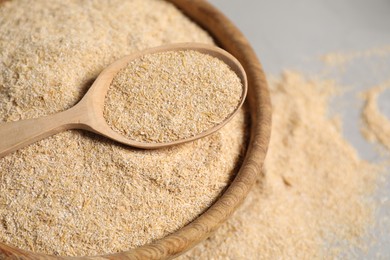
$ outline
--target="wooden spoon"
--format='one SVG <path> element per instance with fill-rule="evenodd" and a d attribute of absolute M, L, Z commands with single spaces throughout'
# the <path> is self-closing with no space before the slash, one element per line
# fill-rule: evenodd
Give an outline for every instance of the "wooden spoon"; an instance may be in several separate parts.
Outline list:
<path fill-rule="evenodd" d="M 84 129 L 104 136 L 121 143 L 127 145 L 134 147 L 148 149 L 161 148 L 187 142 L 204 137 L 213 133 L 218 130 L 229 121 L 231 120 L 243 103 L 247 92 L 247 80 L 245 72 L 239 61 L 227 52 L 219 48 L 210 45 L 190 43 L 184 43 L 180 44 L 171 44 L 145 50 L 125 57 L 115 62 L 102 71 L 84 97 L 73 107 L 65 111 L 44 117 L 0 124 L 0 158 L 18 149 L 37 141 L 65 130 L 74 129 Z M 131 140 L 112 130 L 105 120 L 103 113 L 105 96 L 115 75 L 131 61 L 145 55 L 162 52 L 171 51 L 184 51 L 191 50 L 206 54 L 218 58 L 227 64 L 237 75 L 241 80 L 243 87 L 241 101 L 238 107 L 222 122 L 203 132 L 191 137 L 164 143 L 148 143 Z"/>

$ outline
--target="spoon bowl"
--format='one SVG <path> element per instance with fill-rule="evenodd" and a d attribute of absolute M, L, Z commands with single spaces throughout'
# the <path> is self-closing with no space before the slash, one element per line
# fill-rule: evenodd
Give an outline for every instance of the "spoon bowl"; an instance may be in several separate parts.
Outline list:
<path fill-rule="evenodd" d="M 171 146 L 195 140 L 211 134 L 217 131 L 232 119 L 244 102 L 247 92 L 247 79 L 245 71 L 237 59 L 227 52 L 222 49 L 211 45 L 192 43 L 182 43 L 180 44 L 170 44 L 148 49 L 123 57 L 110 65 L 102 71 L 84 97 L 73 107 L 65 111 L 44 117 L 0 124 L 0 158 L 10 153 L 37 141 L 65 130 L 74 129 L 81 129 L 93 132 L 106 137 L 123 144 L 138 148 L 147 149 L 153 149 Z M 220 123 L 215 125 L 207 130 L 190 137 L 169 142 L 159 143 L 155 143 L 141 142 L 129 139 L 111 129 L 103 115 L 105 98 L 109 89 L 111 83 L 116 74 L 122 69 L 126 67 L 131 61 L 146 55 L 170 51 L 188 51 L 190 50 L 209 55 L 219 59 L 229 66 L 241 80 L 242 86 L 241 101 L 231 114 Z"/>

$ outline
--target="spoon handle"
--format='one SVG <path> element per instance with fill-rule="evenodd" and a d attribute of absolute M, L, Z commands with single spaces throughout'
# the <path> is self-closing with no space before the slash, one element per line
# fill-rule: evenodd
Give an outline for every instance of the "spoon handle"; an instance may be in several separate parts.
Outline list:
<path fill-rule="evenodd" d="M 72 123 L 72 118 L 74 114 L 73 109 L 69 109 L 69 110 L 55 114 L 35 119 L 21 120 L 20 121 L 4 123 L 0 124 L 0 158 L 1 158 L 8 154 L 39 140 L 65 130 L 73 128 L 77 128 L 78 122 Z"/>

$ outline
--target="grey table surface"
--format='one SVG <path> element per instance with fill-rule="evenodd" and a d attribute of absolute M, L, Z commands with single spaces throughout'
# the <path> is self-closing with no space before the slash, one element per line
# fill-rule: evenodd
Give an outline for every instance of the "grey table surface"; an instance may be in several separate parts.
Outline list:
<path fill-rule="evenodd" d="M 337 52 L 344 53 L 355 53 L 390 45 L 390 0 L 298 0 L 294 1 L 284 0 L 265 1 L 251 0 L 230 1 L 224 0 L 208 0 L 229 17 L 248 38 L 260 59 L 267 76 L 280 74 L 283 70 L 288 69 L 300 70 L 308 74 L 320 73 L 324 66 L 319 57 L 325 54 Z M 367 142 L 360 133 L 360 110 L 363 104 L 357 95 L 362 91 L 390 79 L 390 55 L 369 59 L 359 59 L 345 70 L 343 74 L 334 74 L 340 84 L 352 87 L 334 100 L 332 105 L 333 113 L 340 114 L 343 120 L 343 135 L 357 150 L 362 158 L 372 161 L 381 160 L 374 145 Z M 390 222 L 380 226 L 374 227 L 371 231 L 375 234 L 377 242 L 370 246 L 368 252 L 358 251 L 350 253 L 345 258 L 360 259 L 390 259 Z M 375 195 L 383 202 L 378 210 L 377 217 L 378 222 L 383 222 L 390 217 L 390 178 L 388 175 L 384 185 Z M 390 119 L 390 91 L 385 91 L 379 99 L 379 109 Z"/>

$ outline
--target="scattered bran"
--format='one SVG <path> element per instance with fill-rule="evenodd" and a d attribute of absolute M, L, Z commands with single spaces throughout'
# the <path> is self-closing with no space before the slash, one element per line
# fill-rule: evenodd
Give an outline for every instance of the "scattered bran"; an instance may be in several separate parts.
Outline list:
<path fill-rule="evenodd" d="M 362 51 L 352 51 L 347 53 L 345 52 L 335 52 L 326 54 L 321 56 L 320 58 L 323 63 L 329 66 L 333 66 L 342 68 L 344 66 L 358 59 L 365 59 L 375 57 L 386 57 L 390 55 L 390 45 L 385 45 L 378 47 L 369 49 Z"/>
<path fill-rule="evenodd" d="M 271 97 L 273 105 L 273 118 L 272 135 L 263 173 L 260 177 L 243 205 L 228 222 L 223 225 L 213 236 L 179 259 L 326 259 L 336 257 L 341 253 L 345 253 L 347 246 L 356 245 L 364 234 L 373 218 L 372 205 L 366 198 L 375 186 L 376 174 L 376 167 L 360 159 L 352 146 L 344 140 L 338 121 L 328 117 L 327 110 L 330 97 L 337 86 L 333 81 L 309 79 L 296 72 L 286 72 L 283 76 L 270 82 Z"/>
<path fill-rule="evenodd" d="M 150 143 L 165 143 L 189 138 L 202 133 L 220 124 L 236 110 L 242 99 L 243 88 L 240 79 L 230 67 L 219 59 L 196 51 L 171 51 L 146 55 L 131 62 L 114 77 L 105 99 L 104 117 L 112 129 L 132 140 Z"/>
<path fill-rule="evenodd" d="M 362 116 L 363 126 L 361 129 L 362 134 L 364 135 L 366 139 L 372 142 L 377 142 L 383 145 L 386 149 L 390 150 L 390 120 L 383 114 L 380 111 L 377 104 L 378 97 L 381 93 L 387 89 L 390 89 L 390 82 L 386 82 L 378 86 L 373 87 L 368 90 L 362 94 L 365 104 L 362 112 Z"/>

